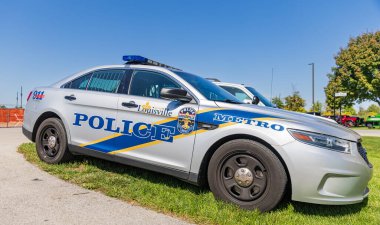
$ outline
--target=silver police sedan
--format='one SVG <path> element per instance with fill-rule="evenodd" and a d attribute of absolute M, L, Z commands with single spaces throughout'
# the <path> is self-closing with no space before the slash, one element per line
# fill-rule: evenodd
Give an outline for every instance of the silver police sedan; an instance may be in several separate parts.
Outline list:
<path fill-rule="evenodd" d="M 365 149 L 358 134 L 344 127 L 316 117 L 263 106 L 244 104 L 229 93 L 206 79 L 140 56 L 123 56 L 127 64 L 103 66 L 85 70 L 49 86 L 36 88 L 29 95 L 26 107 L 23 131 L 28 138 L 36 143 L 36 148 L 39 158 L 48 163 L 61 163 L 69 160 L 75 155 L 87 155 L 130 165 L 171 175 L 198 185 L 208 185 L 216 198 L 225 201 L 234 203 L 245 209 L 271 210 L 281 201 L 285 192 L 289 191 L 293 200 L 321 204 L 349 204 L 361 202 L 369 193 L 367 185 L 372 175 L 372 166 L 367 158 Z"/>

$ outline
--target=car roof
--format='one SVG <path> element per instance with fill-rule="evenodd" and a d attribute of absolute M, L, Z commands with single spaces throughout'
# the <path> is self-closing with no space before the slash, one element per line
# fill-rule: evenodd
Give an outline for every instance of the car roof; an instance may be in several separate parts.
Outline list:
<path fill-rule="evenodd" d="M 181 70 L 177 70 L 173 68 L 167 68 L 159 66 L 150 65 L 136 64 L 119 64 L 115 65 L 106 65 L 89 68 L 81 71 L 65 78 L 49 86 L 55 88 L 59 88 L 66 83 L 72 80 L 91 72 L 96 70 L 109 69 L 142 69 L 149 70 L 157 72 L 161 72 L 165 74 L 167 74 L 173 77 L 185 85 L 191 93 L 193 93 L 198 100 L 204 100 L 206 99 L 198 90 L 193 87 L 185 80 L 178 76 L 175 72 Z"/>
<path fill-rule="evenodd" d="M 106 69 L 144 69 L 158 71 L 166 73 L 169 73 L 175 70 L 162 67 L 158 66 L 149 65 L 137 64 L 116 64 L 114 65 L 105 65 L 93 67 L 80 71 L 69 76 L 51 85 L 53 87 L 59 87 L 68 82 L 74 79 L 92 71 Z"/>
<path fill-rule="evenodd" d="M 243 84 L 232 83 L 226 82 L 212 82 L 218 85 L 233 86 L 238 87 L 236 86 L 245 87 L 245 85 Z"/>

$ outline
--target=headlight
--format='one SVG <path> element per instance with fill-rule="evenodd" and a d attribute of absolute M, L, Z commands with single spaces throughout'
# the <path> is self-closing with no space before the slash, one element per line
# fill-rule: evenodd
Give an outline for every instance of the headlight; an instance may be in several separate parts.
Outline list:
<path fill-rule="evenodd" d="M 345 153 L 350 153 L 350 143 L 349 141 L 338 138 L 331 136 L 316 133 L 303 131 L 298 130 L 288 129 L 289 133 L 297 140 L 304 143 L 316 146 L 325 148 L 327 149 Z"/>

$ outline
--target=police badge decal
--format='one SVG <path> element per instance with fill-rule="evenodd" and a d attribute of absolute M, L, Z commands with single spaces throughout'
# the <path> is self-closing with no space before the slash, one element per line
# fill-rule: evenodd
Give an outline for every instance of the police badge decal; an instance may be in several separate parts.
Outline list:
<path fill-rule="evenodd" d="M 181 109 L 178 114 L 178 119 L 177 128 L 180 133 L 187 134 L 193 131 L 194 129 L 196 113 L 196 110 L 190 107 L 186 107 L 186 108 Z"/>

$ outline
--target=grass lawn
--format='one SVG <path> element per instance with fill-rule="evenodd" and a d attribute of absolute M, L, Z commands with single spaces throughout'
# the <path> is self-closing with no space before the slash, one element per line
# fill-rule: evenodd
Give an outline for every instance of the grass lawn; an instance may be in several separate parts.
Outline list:
<path fill-rule="evenodd" d="M 363 137 L 364 145 L 368 151 L 369 158 L 375 168 L 374 175 L 369 186 L 371 191 L 368 199 L 359 204 L 343 206 L 326 206 L 309 204 L 284 200 L 276 210 L 271 212 L 262 214 L 256 211 L 247 211 L 230 204 L 223 203 L 215 200 L 211 192 L 207 189 L 202 189 L 169 176 L 101 160 L 86 157 L 73 162 L 57 165 L 49 165 L 40 161 L 36 153 L 34 143 L 22 144 L 19 148 L 19 152 L 23 154 L 26 159 L 49 173 L 69 182 L 77 184 L 85 188 L 98 191 L 110 196 L 143 206 L 193 222 L 204 224 L 322 224 L 345 224 L 380 224 L 380 171 L 380 138 L 374 137 Z"/>
<path fill-rule="evenodd" d="M 376 126 L 375 128 L 371 129 L 367 128 L 369 127 L 362 126 L 360 127 L 351 127 L 351 129 L 356 130 L 370 130 L 379 129 L 380 127 Z"/>

